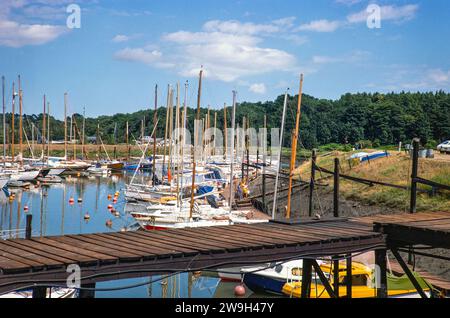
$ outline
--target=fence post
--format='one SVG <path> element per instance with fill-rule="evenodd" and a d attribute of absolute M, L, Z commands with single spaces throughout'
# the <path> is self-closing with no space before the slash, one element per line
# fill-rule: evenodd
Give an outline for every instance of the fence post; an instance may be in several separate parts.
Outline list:
<path fill-rule="evenodd" d="M 312 152 L 311 172 L 310 181 L 309 201 L 309 217 L 312 217 L 313 207 L 313 195 L 315 183 L 315 176 L 316 164 L 316 160 L 317 156 L 316 149 L 313 149 Z"/>
<path fill-rule="evenodd" d="M 420 141 L 418 138 L 414 138 L 413 141 L 413 151 L 412 156 L 413 154 L 412 163 L 411 185 L 410 206 L 410 213 L 414 213 L 416 212 L 417 190 L 417 184 L 416 180 L 418 172 L 418 157 L 419 145 Z"/>
<path fill-rule="evenodd" d="M 31 239 L 32 235 L 32 215 L 30 214 L 29 213 L 26 217 L 26 229 L 25 238 L 27 239 Z"/>
<path fill-rule="evenodd" d="M 333 204 L 334 202 L 334 207 L 333 211 L 334 217 L 339 217 L 339 180 L 340 176 L 339 167 L 339 158 L 335 158 L 334 163 L 334 197 Z"/>
<path fill-rule="evenodd" d="M 379 284 L 376 288 L 376 292 L 377 298 L 387 298 L 387 268 L 386 253 L 386 249 L 378 249 L 376 250 L 375 251 L 375 263 L 379 272 L 378 271 L 378 275 L 380 275 L 379 280 L 377 276 L 375 281 L 379 282 Z"/>

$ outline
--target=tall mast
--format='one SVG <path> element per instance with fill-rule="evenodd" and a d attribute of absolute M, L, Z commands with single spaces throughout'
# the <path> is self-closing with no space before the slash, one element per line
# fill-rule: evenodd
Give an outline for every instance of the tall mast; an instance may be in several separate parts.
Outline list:
<path fill-rule="evenodd" d="M 214 114 L 214 141 L 213 150 L 213 154 L 216 155 L 216 146 L 217 148 L 216 139 L 217 121 L 217 111 L 215 111 Z"/>
<path fill-rule="evenodd" d="M 47 118 L 47 164 L 50 154 L 50 104 L 51 103 L 47 102 L 48 107 Z"/>
<path fill-rule="evenodd" d="M 15 129 L 14 125 L 15 119 L 15 95 L 16 97 L 15 88 L 15 84 L 13 81 L 13 89 L 12 106 L 12 110 L 11 129 L 12 129 L 11 136 L 11 152 L 12 162 L 14 162 L 14 154 L 15 148 L 14 150 L 15 144 Z"/>
<path fill-rule="evenodd" d="M 152 176 L 153 186 L 155 186 L 156 180 L 156 137 L 157 129 L 156 131 L 157 119 L 157 106 L 158 98 L 157 100 L 158 94 L 158 86 L 156 83 L 155 87 L 154 106 L 154 127 L 153 146 L 153 155 Z"/>
<path fill-rule="evenodd" d="M 285 115 L 287 106 L 288 90 L 285 93 L 284 103 L 283 108 L 282 121 L 281 125 L 280 140 L 278 158 L 278 163 L 276 176 L 275 183 L 274 194 L 274 198 L 272 210 L 272 219 L 275 219 L 275 215 L 277 200 L 277 192 L 278 188 L 279 174 L 281 166 L 281 157 L 282 147 L 283 135 L 285 119 Z"/>
<path fill-rule="evenodd" d="M 85 118 L 86 120 L 85 113 L 85 107 L 83 107 L 83 115 L 82 132 L 82 159 L 84 159 L 85 151 Z M 117 124 L 116 122 L 115 125 L 115 131 L 116 133 Z"/>
<path fill-rule="evenodd" d="M 126 159 L 128 162 L 129 158 L 129 124 L 127 120 L 126 122 L 126 133 L 125 137 L 126 139 L 127 153 Z"/>
<path fill-rule="evenodd" d="M 183 135 L 182 139 L 181 160 L 181 167 L 182 171 L 181 184 L 181 189 L 183 189 L 184 177 L 183 179 L 184 165 L 184 150 L 186 142 L 186 131 L 187 111 L 187 99 L 188 85 L 188 81 L 186 81 L 185 84 L 184 102 L 183 105 L 184 110 L 183 111 L 183 120 L 182 118 L 183 124 Z M 182 190 L 180 197 L 180 202 L 182 199 L 182 195 L 183 191 Z M 181 205 L 180 207 L 180 212 L 181 210 Z"/>
<path fill-rule="evenodd" d="M 227 155 L 227 122 L 227 114 L 226 109 L 227 107 L 225 102 L 224 105 L 224 137 L 225 135 L 224 142 L 224 157 L 226 161 Z"/>
<path fill-rule="evenodd" d="M 177 175 L 176 182 L 177 200 L 177 204 L 181 204 L 180 203 L 179 195 L 180 191 L 179 185 L 180 187 L 179 178 L 180 165 L 179 140 L 180 142 L 179 135 L 180 127 L 179 123 L 180 119 L 179 117 L 180 105 L 180 86 L 178 81 L 177 84 L 177 88 L 176 105 L 175 126 L 177 133 L 175 137 L 176 137 L 176 142 L 175 146 L 176 146 L 175 152 L 176 156 L 176 167 L 177 167 L 176 171 Z"/>
<path fill-rule="evenodd" d="M 232 129 L 231 136 L 231 143 L 230 148 L 231 152 L 230 173 L 230 183 L 229 187 L 230 187 L 229 205 L 229 209 L 230 215 L 232 210 L 233 196 L 233 183 L 234 155 L 234 151 L 235 125 L 235 121 L 236 101 L 236 91 L 233 91 L 233 95 L 232 114 L 232 119 L 231 126 L 232 124 L 231 131 Z"/>
<path fill-rule="evenodd" d="M 42 153 L 44 159 L 45 153 L 45 148 L 46 130 L 46 96 L 44 93 L 44 102 L 43 115 L 42 132 L 41 140 L 42 146 Z"/>
<path fill-rule="evenodd" d="M 293 172 L 295 168 L 295 164 L 297 151 L 298 136 L 299 130 L 302 95 L 303 81 L 303 73 L 300 76 L 300 82 L 298 99 L 296 119 L 296 123 L 295 130 L 293 133 L 291 155 L 290 167 L 289 182 L 288 196 L 286 216 L 289 220 L 291 213 L 291 202 L 292 188 L 293 176 Z"/>
<path fill-rule="evenodd" d="M 163 181 L 164 179 L 165 162 L 166 158 L 166 145 L 168 129 L 169 110 L 170 94 L 170 85 L 168 85 L 167 99 L 166 108 L 166 122 L 165 126 L 164 143 L 163 157 L 162 176 Z"/>
<path fill-rule="evenodd" d="M 67 93 L 68 92 L 64 93 L 64 158 L 67 159 Z"/>
<path fill-rule="evenodd" d="M 6 166 L 6 126 L 5 107 L 5 78 L 6 77 L 2 76 L 2 98 L 3 104 L 2 102 L 3 110 L 3 165 Z"/>
<path fill-rule="evenodd" d="M 23 108 L 23 94 L 21 86 L 21 79 L 19 74 L 18 78 L 19 92 L 19 148 L 20 164 L 23 165 L 23 144 L 22 146 L 23 140 L 23 133 L 22 129 L 23 125 L 22 116 Z"/>
<path fill-rule="evenodd" d="M 71 125 L 73 140 L 73 157 L 75 161 L 76 159 L 76 131 L 75 127 L 76 125 L 76 121 L 75 114 L 72 114 Z"/>
<path fill-rule="evenodd" d="M 193 162 L 192 177 L 191 196 L 190 209 L 189 219 L 191 220 L 193 211 L 194 201 L 195 182 L 196 164 L 196 160 L 195 156 L 197 140 L 198 136 L 198 129 L 202 129 L 199 126 L 197 130 L 195 128 L 195 123 L 194 125 L 194 144 L 192 158 Z M 200 113 L 201 95 L 202 81 L 203 69 L 201 69 L 199 75 L 199 84 L 198 88 L 197 105 L 197 111 L 196 118 L 197 124 L 200 119 Z"/>

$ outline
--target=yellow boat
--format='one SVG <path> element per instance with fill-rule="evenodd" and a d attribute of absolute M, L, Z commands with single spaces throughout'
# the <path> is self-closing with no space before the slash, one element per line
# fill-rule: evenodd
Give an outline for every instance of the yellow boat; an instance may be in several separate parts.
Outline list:
<path fill-rule="evenodd" d="M 376 297 L 376 290 L 374 282 L 374 271 L 365 265 L 357 262 L 352 262 L 352 298 L 372 298 Z M 413 298 L 420 297 L 410 280 L 406 275 L 399 277 L 394 276 L 388 273 L 387 277 L 388 293 L 388 298 Z M 313 277 L 311 285 L 310 298 L 331 298 L 325 287 L 321 282 L 317 274 L 313 270 Z M 301 298 L 301 282 L 297 281 L 293 281 L 287 283 L 283 286 L 282 293 L 290 297 Z M 346 297 L 347 293 L 347 288 L 346 284 L 347 280 L 346 263 L 339 263 L 339 297 Z M 332 286 L 334 278 L 332 274 L 333 271 L 332 264 L 327 262 L 319 265 Z M 430 286 L 425 280 L 416 273 L 413 273 L 425 293 L 429 296 Z"/>

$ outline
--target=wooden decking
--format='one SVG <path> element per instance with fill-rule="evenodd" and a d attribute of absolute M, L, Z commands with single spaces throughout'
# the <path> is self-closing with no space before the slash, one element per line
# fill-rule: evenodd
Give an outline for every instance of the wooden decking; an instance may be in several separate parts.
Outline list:
<path fill-rule="evenodd" d="M 123 278 L 146 276 L 153 274 L 251 264 L 257 262 L 270 262 L 292 258 L 315 257 L 341 255 L 377 249 L 386 249 L 389 244 L 385 230 L 391 222 L 415 222 L 416 225 L 426 227 L 428 223 L 445 234 L 450 230 L 450 214 L 422 214 L 345 219 L 311 220 L 304 220 L 290 224 L 268 223 L 245 225 L 236 225 L 148 232 L 144 231 L 100 234 L 90 234 L 44 237 L 0 241 L 0 293 L 16 288 L 27 286 L 34 282 L 45 284 L 64 283 L 69 274 L 65 271 L 70 264 L 80 265 L 83 284 Z M 380 232 L 373 231 L 373 223 L 382 224 L 377 226 Z"/>
<path fill-rule="evenodd" d="M 0 242 L 0 292 L 8 290 L 12 287 L 27 286 L 27 283 L 37 281 L 54 282 L 58 280 L 64 282 L 67 276 L 66 267 L 71 264 L 80 265 L 82 277 L 94 277 L 82 282 L 89 283 L 120 278 L 143 276 L 156 272 L 160 273 L 218 267 L 228 265 L 232 266 L 249 264 L 253 262 L 265 262 L 305 256 L 318 256 L 344 254 L 365 250 L 385 247 L 383 235 L 372 231 L 368 226 L 339 220 L 334 221 L 292 225 L 268 223 L 248 225 L 236 225 L 148 232 L 143 231 L 118 233 L 59 236 L 39 238 L 7 240 Z"/>

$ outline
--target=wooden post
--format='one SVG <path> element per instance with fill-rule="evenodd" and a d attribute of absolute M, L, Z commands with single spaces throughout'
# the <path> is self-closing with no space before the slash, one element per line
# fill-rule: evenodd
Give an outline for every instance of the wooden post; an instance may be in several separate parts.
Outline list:
<path fill-rule="evenodd" d="M 32 235 L 32 214 L 28 214 L 26 217 L 26 229 L 25 238 L 27 239 L 31 239 Z"/>
<path fill-rule="evenodd" d="M 378 271 L 379 276 L 380 274 L 379 281 L 379 285 L 375 287 L 377 288 L 376 290 L 377 298 L 387 298 L 387 276 L 386 255 L 386 249 L 379 249 L 375 250 L 375 263 L 377 267 Z M 376 281 L 378 281 L 378 277 L 376 277 Z"/>
<path fill-rule="evenodd" d="M 334 201 L 333 199 L 334 207 L 333 211 L 334 213 L 334 217 L 339 217 L 339 180 L 340 176 L 339 167 L 339 159 L 337 158 L 335 158 L 334 163 Z"/>
<path fill-rule="evenodd" d="M 308 259 L 303 259 L 302 279 L 301 290 L 301 298 L 310 298 L 311 285 L 312 275 L 312 269 L 313 263 L 312 265 L 312 260 Z"/>
<path fill-rule="evenodd" d="M 310 183 L 309 200 L 309 217 L 312 217 L 313 209 L 313 197 L 315 182 L 316 161 L 317 157 L 317 153 L 316 149 L 314 149 L 312 150 L 311 169 Z"/>
<path fill-rule="evenodd" d="M 352 298 L 352 258 L 350 253 L 348 256 L 347 254 L 346 265 L 346 278 L 347 276 L 346 285 L 346 290 L 347 288 L 346 294 L 347 298 Z"/>
<path fill-rule="evenodd" d="M 336 298 L 339 298 L 339 261 L 338 259 L 334 259 L 333 262 L 333 287 L 334 293 Z"/>
<path fill-rule="evenodd" d="M 420 141 L 418 138 L 414 138 L 413 141 L 413 153 L 412 164 L 411 185 L 410 206 L 410 213 L 415 213 L 416 211 L 417 189 L 417 184 L 416 180 L 418 172 L 418 157 L 419 145 Z"/>
<path fill-rule="evenodd" d="M 95 290 L 92 289 L 95 289 L 96 285 L 95 283 L 91 283 L 89 284 L 82 284 L 81 287 L 86 288 L 90 288 L 88 289 L 80 289 L 79 292 L 79 298 L 95 298 Z"/>
<path fill-rule="evenodd" d="M 46 298 L 47 294 L 47 288 L 45 287 L 33 287 L 32 292 L 32 298 Z"/>

